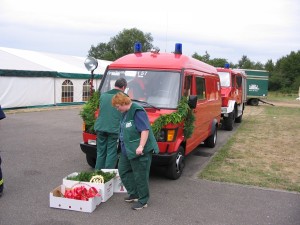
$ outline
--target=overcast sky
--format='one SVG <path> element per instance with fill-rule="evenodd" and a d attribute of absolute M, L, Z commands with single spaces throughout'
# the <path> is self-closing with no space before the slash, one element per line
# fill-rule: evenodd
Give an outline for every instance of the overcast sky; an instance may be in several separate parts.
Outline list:
<path fill-rule="evenodd" d="M 253 61 L 265 63 L 269 58 L 275 62 L 280 58 L 300 49 L 300 0 L 181 0 L 151 0 L 147 1 L 127 0 L 88 0 L 84 1 L 74 0 L 0 0 L 0 47 L 5 47 L 86 57 L 91 46 L 102 42 L 107 42 L 124 29 L 136 28 L 146 33 L 151 33 L 154 40 L 153 44 L 161 49 L 161 52 L 172 52 L 176 43 L 183 43 L 183 53 L 190 56 L 196 52 L 203 56 L 207 50 L 211 58 L 225 58 L 230 62 L 237 63 L 244 54 Z"/>

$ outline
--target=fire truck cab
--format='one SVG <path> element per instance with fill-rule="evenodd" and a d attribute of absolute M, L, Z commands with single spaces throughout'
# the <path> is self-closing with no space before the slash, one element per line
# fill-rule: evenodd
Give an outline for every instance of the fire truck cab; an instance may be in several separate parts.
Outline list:
<path fill-rule="evenodd" d="M 101 93 L 105 92 L 112 89 L 116 80 L 120 77 L 124 77 L 128 83 L 127 89 L 125 91 L 131 98 L 133 102 L 136 102 L 145 108 L 150 121 L 151 125 L 162 116 L 171 114 L 177 111 L 180 102 L 182 98 L 188 99 L 188 104 L 190 107 L 195 120 L 190 128 L 193 129 L 192 133 L 190 137 L 186 137 L 184 132 L 185 126 L 184 120 L 176 123 L 171 121 L 162 127 L 159 133 L 156 137 L 160 151 L 158 154 L 153 154 L 152 166 L 162 166 L 166 167 L 166 174 L 169 179 L 177 179 L 181 176 L 184 166 L 184 158 L 202 143 L 209 147 L 214 147 L 217 140 L 217 130 L 219 126 L 221 117 L 221 97 L 220 80 L 216 68 L 200 61 L 189 57 L 182 54 L 182 44 L 177 44 L 174 53 L 161 53 L 156 49 L 151 50 L 151 52 L 141 52 L 141 46 L 135 47 L 135 53 L 123 56 L 112 63 L 108 66 L 100 85 L 99 89 Z M 94 167 L 96 159 L 96 146 L 88 143 L 95 143 L 96 135 L 89 134 L 84 131 L 81 146 L 82 151 L 86 154 L 87 160 L 90 166 Z"/>
<path fill-rule="evenodd" d="M 242 117 L 245 106 L 247 100 L 246 79 L 246 74 L 242 71 L 231 69 L 229 68 L 229 64 L 225 64 L 225 68 L 217 68 L 218 73 L 221 81 L 221 86 L 222 106 L 221 110 L 222 114 L 222 126 L 225 130 L 232 131 L 234 123 L 242 123 Z"/>

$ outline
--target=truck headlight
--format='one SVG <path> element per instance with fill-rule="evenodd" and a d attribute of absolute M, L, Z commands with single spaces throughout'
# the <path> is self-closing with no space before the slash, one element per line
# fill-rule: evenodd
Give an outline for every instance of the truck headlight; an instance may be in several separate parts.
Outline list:
<path fill-rule="evenodd" d="M 176 130 L 174 129 L 162 129 L 159 134 L 157 140 L 159 142 L 171 142 L 175 140 L 176 132 Z"/>
<path fill-rule="evenodd" d="M 96 145 L 96 140 L 88 139 L 88 144 L 91 145 Z"/>

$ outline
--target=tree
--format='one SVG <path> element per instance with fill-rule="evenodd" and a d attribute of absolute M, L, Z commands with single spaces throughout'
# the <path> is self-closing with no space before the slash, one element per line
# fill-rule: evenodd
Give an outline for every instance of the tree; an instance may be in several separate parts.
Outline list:
<path fill-rule="evenodd" d="M 270 73 L 273 72 L 275 66 L 272 60 L 273 59 L 271 59 L 267 61 L 264 67 L 265 69 L 266 70 L 270 72 Z"/>
<path fill-rule="evenodd" d="M 197 59 L 201 61 L 209 64 L 210 60 L 210 56 L 207 51 L 205 51 L 205 55 L 202 56 L 195 52 L 192 56 L 192 58 L 193 58 Z"/>
<path fill-rule="evenodd" d="M 243 55 L 241 59 L 241 60 L 238 61 L 238 68 L 243 69 L 254 69 L 254 63 L 252 62 L 251 61 L 246 55 Z"/>
<path fill-rule="evenodd" d="M 215 58 L 209 61 L 211 62 L 209 64 L 214 66 L 217 67 L 225 67 L 225 65 L 228 61 L 226 59 L 222 58 Z M 234 65 L 231 63 L 229 63 L 229 64 L 232 69 Z"/>
<path fill-rule="evenodd" d="M 264 70 L 265 67 L 264 66 L 261 62 L 255 62 L 253 68 L 253 69 L 258 70 Z"/>
<path fill-rule="evenodd" d="M 194 58 L 211 65 L 217 67 L 225 67 L 223 66 L 227 63 L 227 59 L 222 58 L 218 58 L 210 59 L 210 56 L 207 51 L 204 52 L 206 53 L 202 56 L 195 52 L 192 56 Z M 231 62 L 230 65 L 230 67 L 233 67 L 234 66 Z"/>
<path fill-rule="evenodd" d="M 142 45 L 142 51 L 146 51 L 152 48 L 153 36 L 152 38 L 151 33 L 144 33 L 136 28 L 131 29 L 123 29 L 123 31 L 119 32 L 116 36 L 112 37 L 108 43 L 100 43 L 96 46 L 92 45 L 88 53 L 88 55 L 96 58 L 106 60 L 113 61 L 127 54 L 133 53 L 134 44 L 139 41 Z"/>
<path fill-rule="evenodd" d="M 113 52 L 112 48 L 109 44 L 103 43 L 99 43 L 95 48 L 92 44 L 91 48 L 88 53 L 88 56 L 91 56 L 100 59 L 111 61 L 113 61 L 115 58 L 116 57 L 114 52 Z"/>
<path fill-rule="evenodd" d="M 292 51 L 289 55 L 286 56 L 281 58 L 277 61 L 274 69 L 274 73 L 272 73 L 272 81 L 274 85 L 279 86 L 281 91 L 289 93 L 290 92 L 294 92 L 298 91 L 300 84 L 300 51 L 296 52 Z"/>

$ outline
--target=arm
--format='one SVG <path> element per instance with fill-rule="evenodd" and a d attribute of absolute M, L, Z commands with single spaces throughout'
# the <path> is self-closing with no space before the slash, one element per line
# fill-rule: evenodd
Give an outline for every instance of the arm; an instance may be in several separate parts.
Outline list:
<path fill-rule="evenodd" d="M 142 155 L 143 154 L 143 150 L 148 138 L 149 132 L 149 130 L 143 130 L 141 133 L 141 135 L 140 144 L 136 150 L 136 154 L 138 155 Z"/>
<path fill-rule="evenodd" d="M 136 150 L 136 154 L 138 155 L 142 155 L 143 153 L 144 146 L 145 146 L 148 139 L 149 132 L 149 128 L 150 124 L 146 113 L 143 111 L 137 111 L 134 118 L 137 130 L 140 132 L 141 136 L 139 145 L 137 149 Z"/>

